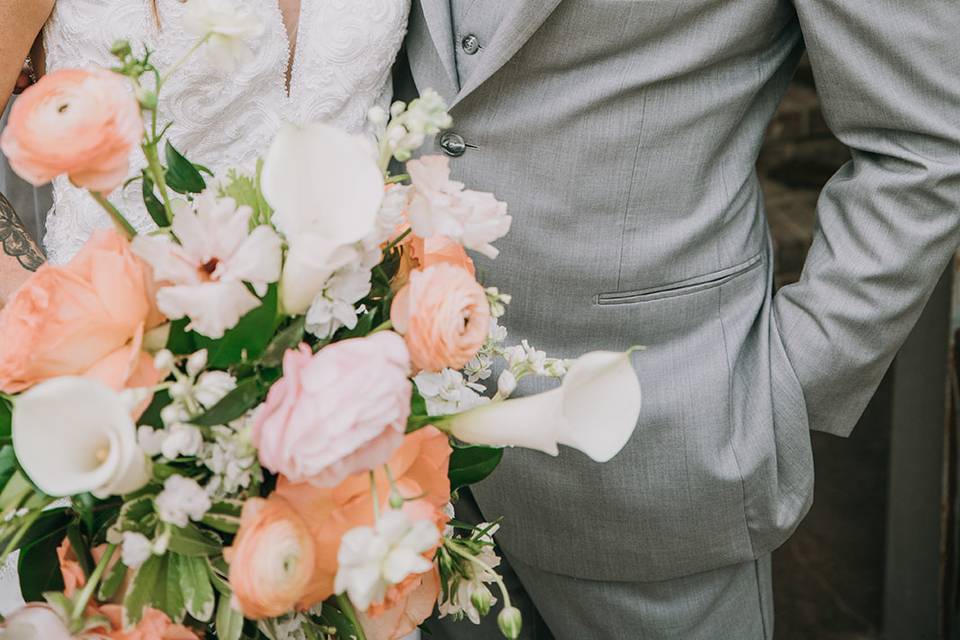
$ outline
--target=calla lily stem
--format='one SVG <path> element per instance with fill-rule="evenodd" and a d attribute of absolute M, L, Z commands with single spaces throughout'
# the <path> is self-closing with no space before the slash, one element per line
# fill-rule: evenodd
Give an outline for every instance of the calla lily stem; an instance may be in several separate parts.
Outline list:
<path fill-rule="evenodd" d="M 356 632 L 356 640 L 367 640 L 361 624 L 358 619 L 355 609 L 346 594 L 341 594 L 336 597 L 342 612 L 348 617 Z"/>
<path fill-rule="evenodd" d="M 114 553 L 117 545 L 110 544 L 91 575 L 81 592 L 77 595 L 71 615 L 71 620 L 77 620 L 83 613 L 94 592 L 97 588 L 100 580 L 105 572 Z"/>

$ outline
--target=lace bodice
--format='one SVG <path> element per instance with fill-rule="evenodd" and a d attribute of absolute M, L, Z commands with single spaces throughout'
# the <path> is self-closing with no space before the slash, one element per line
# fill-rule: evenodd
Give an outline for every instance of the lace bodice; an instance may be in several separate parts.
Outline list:
<path fill-rule="evenodd" d="M 289 42 L 277 0 L 231 0 L 259 15 L 265 27 L 262 36 L 251 44 L 255 60 L 228 76 L 209 64 L 202 50 L 165 85 L 161 101 L 161 119 L 174 121 L 169 137 L 189 158 L 216 171 L 231 167 L 252 169 L 283 122 L 327 121 L 356 133 L 365 129 L 367 111 L 374 105 L 390 101 L 390 71 L 405 33 L 410 0 L 303 0 L 289 95 L 285 85 L 289 54 Z M 192 38 L 180 27 L 184 6 L 181 0 L 158 0 L 160 27 L 156 23 L 149 0 L 58 0 L 44 34 L 48 72 L 65 67 L 111 66 L 110 44 L 121 37 L 155 50 L 153 59 L 161 70 L 175 62 L 192 44 Z M 95 229 L 110 225 L 109 220 L 87 193 L 72 186 L 65 177 L 54 181 L 54 206 L 48 219 L 45 246 L 51 263 L 69 261 Z M 141 201 L 139 182 L 110 197 L 141 231 L 152 225 Z M 138 175 L 144 160 L 136 157 L 130 175 Z"/>

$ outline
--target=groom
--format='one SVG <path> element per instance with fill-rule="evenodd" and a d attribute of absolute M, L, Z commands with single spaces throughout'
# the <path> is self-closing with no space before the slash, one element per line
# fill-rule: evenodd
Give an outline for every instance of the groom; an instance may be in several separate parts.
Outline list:
<path fill-rule="evenodd" d="M 786 540 L 811 504 L 813 476 L 809 428 L 848 435 L 960 241 L 960 54 L 953 39 L 960 30 L 960 13 L 953 2 L 919 0 L 415 0 L 406 50 L 415 87 L 437 89 L 452 105 L 454 127 L 437 137 L 434 151 L 449 155 L 455 176 L 508 202 L 515 222 L 496 261 L 479 261 L 482 280 L 516 295 L 505 319 L 510 331 L 555 356 L 573 357 L 589 350 L 647 346 L 636 358 L 645 405 L 631 444 L 609 465 L 597 465 L 570 449 L 555 459 L 531 451 L 509 451 L 497 472 L 457 505 L 465 515 L 506 519 L 497 542 L 517 577 L 514 597 L 525 614 L 525 638 L 604 639 L 758 640 L 772 637 L 770 553 Z M 771 250 L 754 163 L 767 125 L 806 46 L 830 127 L 853 151 L 853 160 L 823 189 L 814 240 L 801 281 L 773 295 Z M 492 615 L 483 627 L 446 620 L 434 624 L 434 638 L 496 638 Z"/>

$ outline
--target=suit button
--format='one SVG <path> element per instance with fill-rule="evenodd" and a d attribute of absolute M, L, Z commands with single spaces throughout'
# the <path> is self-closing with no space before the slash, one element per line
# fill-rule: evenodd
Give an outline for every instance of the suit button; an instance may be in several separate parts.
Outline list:
<path fill-rule="evenodd" d="M 439 144 L 444 153 L 451 157 L 459 157 L 465 154 L 466 148 L 466 144 L 464 138 L 459 134 L 452 132 L 445 132 L 440 137 Z"/>
<path fill-rule="evenodd" d="M 463 37 L 461 41 L 461 46 L 464 52 L 468 55 L 474 55 L 479 51 L 480 47 L 479 39 L 476 35 L 470 34 Z"/>

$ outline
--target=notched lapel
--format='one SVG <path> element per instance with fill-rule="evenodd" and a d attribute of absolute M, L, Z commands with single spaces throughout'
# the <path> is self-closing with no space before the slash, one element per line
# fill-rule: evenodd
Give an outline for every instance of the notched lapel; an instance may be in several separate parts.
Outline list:
<path fill-rule="evenodd" d="M 453 104 L 460 102 L 506 64 L 535 33 L 557 7 L 562 0 L 512 0 L 515 4 L 487 47 L 486 57 L 463 85 Z M 450 30 L 449 0 L 422 0 L 425 9 L 427 4 L 446 6 L 448 31 Z M 449 40 L 451 47 L 451 60 L 453 60 L 453 38 L 451 33 Z"/>
<path fill-rule="evenodd" d="M 419 0 L 423 16 L 435 48 L 451 81 L 459 88 L 459 83 L 456 68 L 450 1 L 446 0 Z"/>

